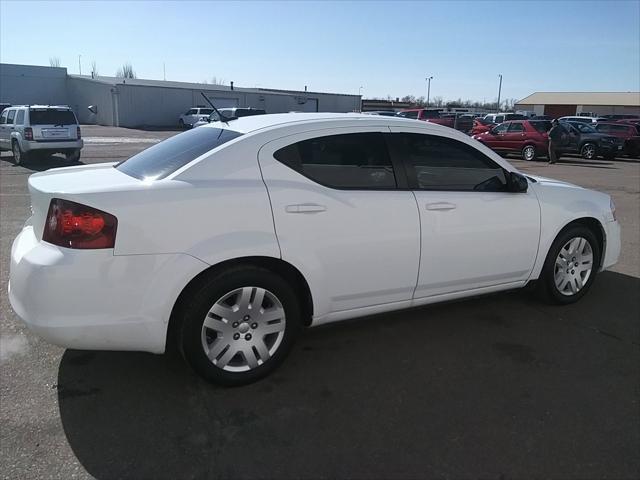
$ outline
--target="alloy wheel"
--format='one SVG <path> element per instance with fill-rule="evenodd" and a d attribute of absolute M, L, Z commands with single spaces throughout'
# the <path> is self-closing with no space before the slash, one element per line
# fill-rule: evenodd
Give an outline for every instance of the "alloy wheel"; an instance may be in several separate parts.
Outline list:
<path fill-rule="evenodd" d="M 586 284 L 590 278 L 593 267 L 593 251 L 590 243 L 584 237 L 574 237 L 565 243 L 565 244 L 560 250 L 555 262 L 554 275 L 555 286 L 562 295 L 571 296 L 579 292 Z"/>
<path fill-rule="evenodd" d="M 586 144 L 583 148 L 582 150 L 582 154 L 585 159 L 591 159 L 595 158 L 596 154 L 596 150 L 594 145 L 590 144 Z"/>
<path fill-rule="evenodd" d="M 254 369 L 268 361 L 275 353 L 283 340 L 286 324 L 285 312 L 281 302 L 272 292 L 259 287 L 247 286 L 229 292 L 216 301 L 205 317 L 202 328 L 202 347 L 209 360 L 220 369 L 231 372 L 241 372 Z"/>
<path fill-rule="evenodd" d="M 531 161 L 535 158 L 535 154 L 536 152 L 534 147 L 532 146 L 526 146 L 523 150 L 523 154 L 524 160 Z"/>

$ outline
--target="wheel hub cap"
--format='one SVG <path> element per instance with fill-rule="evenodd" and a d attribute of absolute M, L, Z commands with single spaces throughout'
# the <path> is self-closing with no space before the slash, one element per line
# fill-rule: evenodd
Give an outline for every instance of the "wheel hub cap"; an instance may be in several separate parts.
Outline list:
<path fill-rule="evenodd" d="M 212 363 L 223 370 L 234 372 L 248 371 L 261 365 L 271 358 L 280 345 L 284 336 L 286 324 L 284 308 L 278 298 L 267 290 L 257 287 L 242 287 L 229 292 L 219 299 L 211 308 L 204 320 L 202 328 L 202 345 L 205 353 Z"/>
<path fill-rule="evenodd" d="M 555 286 L 562 295 L 569 296 L 574 295 L 580 291 L 588 281 L 592 271 L 593 265 L 593 251 L 590 243 L 584 237 L 576 237 L 569 240 L 561 249 L 556 259 L 555 265 L 554 276 Z"/>

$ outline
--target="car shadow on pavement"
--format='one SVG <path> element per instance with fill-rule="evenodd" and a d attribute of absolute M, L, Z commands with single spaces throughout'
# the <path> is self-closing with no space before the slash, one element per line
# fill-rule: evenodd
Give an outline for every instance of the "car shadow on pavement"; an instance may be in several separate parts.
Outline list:
<path fill-rule="evenodd" d="M 13 164 L 12 167 L 20 167 L 37 172 L 39 172 L 54 168 L 73 166 L 85 165 L 85 163 L 81 161 L 67 161 L 64 156 L 58 155 L 40 155 L 34 157 L 26 162 L 24 162 L 19 165 L 15 165 L 13 161 L 13 156 L 3 156 L 0 160 Z"/>
<path fill-rule="evenodd" d="M 632 478 L 640 470 L 640 414 L 637 407 L 640 366 L 640 278 L 605 271 L 582 301 L 567 307 L 541 305 L 524 292 L 513 292 L 383 315 L 312 329 L 304 333 L 282 367 L 268 378 L 246 387 L 222 388 L 202 382 L 174 353 L 161 356 L 140 353 L 65 351 L 60 364 L 57 388 L 61 420 L 68 442 L 83 467 L 96 478 L 344 478 L 513 477 Z"/>

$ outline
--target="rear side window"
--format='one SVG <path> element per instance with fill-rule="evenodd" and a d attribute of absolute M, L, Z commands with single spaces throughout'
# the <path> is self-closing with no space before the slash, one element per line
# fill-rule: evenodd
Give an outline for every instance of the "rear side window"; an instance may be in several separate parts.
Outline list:
<path fill-rule="evenodd" d="M 396 181 L 393 169 L 382 134 L 371 132 L 339 135 L 320 137 L 299 142 L 280 149 L 273 154 L 276 159 L 296 171 L 318 183 L 333 188 L 358 189 L 387 189 L 396 187 Z"/>
<path fill-rule="evenodd" d="M 408 111 L 404 112 L 399 112 L 398 115 L 399 116 L 406 118 L 417 119 L 418 117 L 418 111 Z"/>
<path fill-rule="evenodd" d="M 24 119 L 25 115 L 24 110 L 19 110 L 21 111 L 18 111 L 15 122 L 16 125 L 23 125 L 24 123 Z"/>
<path fill-rule="evenodd" d="M 201 155 L 243 134 L 232 130 L 201 127 L 177 135 L 159 143 L 116 165 L 117 169 L 128 175 L 141 180 L 154 180 L 164 178 Z"/>
<path fill-rule="evenodd" d="M 524 132 L 524 126 L 520 123 L 511 123 L 509 127 L 509 131 L 510 133 L 512 132 L 516 133 L 520 132 Z"/>
<path fill-rule="evenodd" d="M 501 167 L 474 148 L 459 141 L 443 137 L 421 134 L 404 133 L 396 134 L 402 148 L 409 173 L 418 189 L 431 190 L 468 191 L 506 191 L 507 182 L 504 171 Z"/>
<path fill-rule="evenodd" d="M 549 131 L 551 129 L 552 125 L 550 121 L 531 121 L 530 123 L 537 131 L 541 133 L 545 133 Z"/>
<path fill-rule="evenodd" d="M 49 109 L 45 110 L 38 110 L 30 109 L 29 113 L 30 125 L 58 125 L 62 126 L 67 125 L 75 125 L 77 122 L 75 116 L 71 110 L 53 110 Z"/>
<path fill-rule="evenodd" d="M 0 124 L 6 124 L 7 115 L 8 111 L 6 110 L 2 112 L 0 116 Z"/>

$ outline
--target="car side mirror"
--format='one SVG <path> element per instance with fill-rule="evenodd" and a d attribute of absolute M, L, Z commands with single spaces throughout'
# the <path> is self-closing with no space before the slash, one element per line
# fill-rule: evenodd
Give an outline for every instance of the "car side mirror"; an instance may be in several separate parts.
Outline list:
<path fill-rule="evenodd" d="M 508 178 L 507 176 L 508 186 L 508 191 L 515 193 L 525 193 L 528 189 L 528 181 L 525 176 L 519 173 L 515 172 L 508 172 Z"/>

